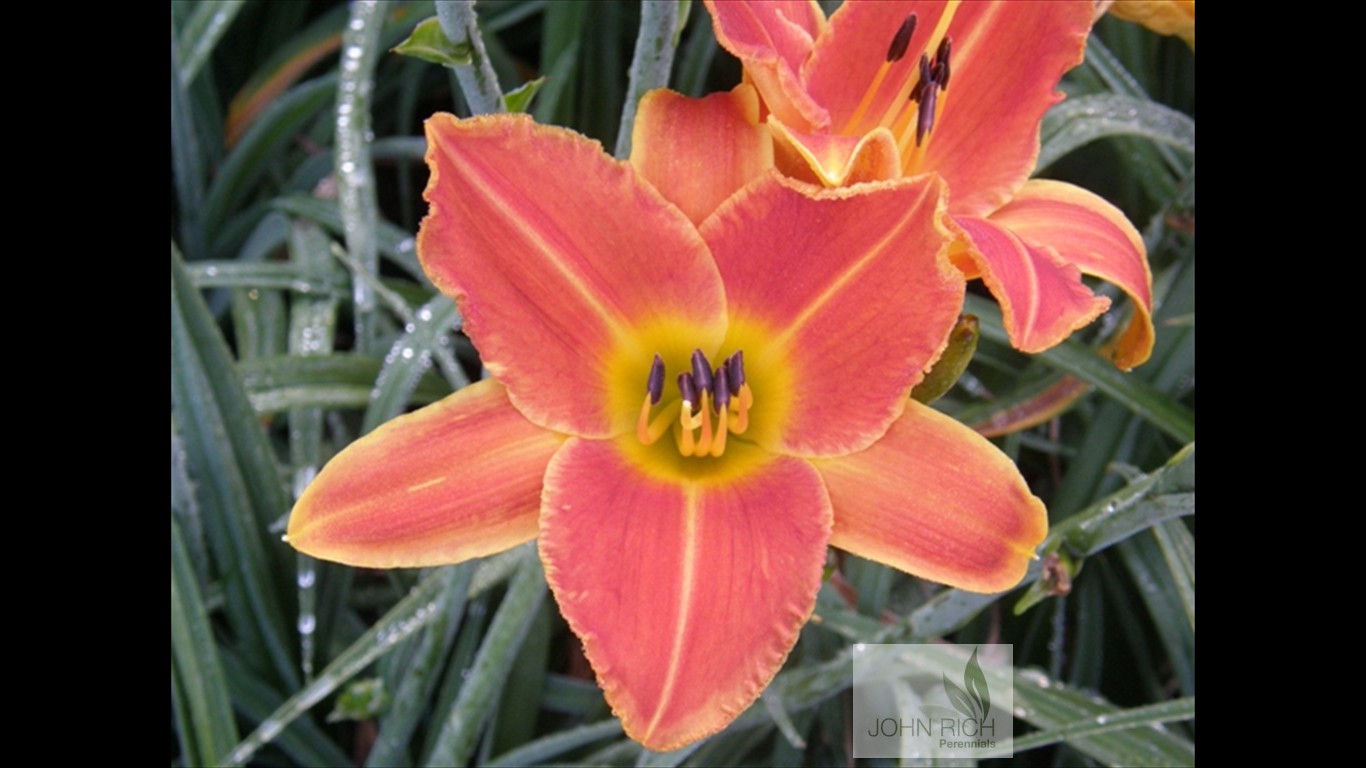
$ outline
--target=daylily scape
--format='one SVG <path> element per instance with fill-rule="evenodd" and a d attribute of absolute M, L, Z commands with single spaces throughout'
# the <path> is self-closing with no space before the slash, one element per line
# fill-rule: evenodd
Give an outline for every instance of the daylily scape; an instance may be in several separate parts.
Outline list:
<path fill-rule="evenodd" d="M 1117 366 L 1126 370 L 1147 360 L 1153 345 L 1151 277 L 1142 240 L 1121 212 L 1099 197 L 1073 185 L 1029 178 L 1038 158 L 1041 117 L 1061 96 L 1055 89 L 1063 74 L 1082 60 L 1094 9 L 1091 2 L 962 2 L 951 0 L 905 2 L 848 0 L 827 20 L 815 0 L 707 0 L 718 42 L 741 60 L 768 113 L 777 168 L 793 177 L 832 187 L 934 172 L 947 182 L 950 225 L 959 237 L 952 257 L 968 278 L 980 277 L 1001 304 L 1004 324 L 1016 348 L 1035 353 L 1053 346 L 1106 311 L 1111 301 L 1094 295 L 1080 278 L 1086 272 L 1120 287 L 1132 300 L 1134 315 L 1109 350 Z"/>
<path fill-rule="evenodd" d="M 483 556 L 537 538 L 548 582 L 626 732 L 651 749 L 669 750 L 719 731 L 754 701 L 781 666 L 813 610 L 829 544 L 939 582 L 988 593 L 1017 585 L 1047 529 L 1046 513 L 1008 457 L 976 433 L 906 396 L 940 354 L 962 308 L 965 276 L 954 264 L 944 181 L 932 174 L 903 175 L 853 187 L 828 189 L 783 177 L 758 161 L 719 186 L 705 173 L 643 175 L 578 134 L 513 115 L 467 119 L 438 114 L 427 123 L 430 211 L 417 238 L 420 261 L 436 286 L 458 299 L 465 327 L 492 377 L 378 429 L 334 458 L 302 495 L 292 515 L 287 538 L 296 548 L 320 557 L 368 567 L 432 566 Z M 745 100 L 744 88 L 709 105 Z M 668 122 L 663 101 L 648 120 Z"/>

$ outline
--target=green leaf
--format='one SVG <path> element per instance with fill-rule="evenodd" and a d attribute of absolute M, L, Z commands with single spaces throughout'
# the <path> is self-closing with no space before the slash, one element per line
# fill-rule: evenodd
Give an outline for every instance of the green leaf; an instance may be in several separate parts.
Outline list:
<path fill-rule="evenodd" d="M 197 290 L 186 274 L 173 243 L 171 255 L 171 383 L 173 412 L 183 435 L 190 473 L 196 484 L 197 496 L 219 574 L 223 579 L 228 616 L 254 662 L 271 665 L 279 681 L 294 685 L 298 673 L 283 631 L 292 624 L 282 606 L 280 588 L 289 581 L 284 564 L 287 551 L 267 528 L 290 508 L 275 461 L 235 369 L 227 347 Z"/>
<path fill-rule="evenodd" d="M 380 722 L 379 734 L 367 760 L 367 766 L 401 765 L 412 762 L 409 742 L 429 709 L 431 698 L 437 687 L 443 663 L 449 656 L 462 620 L 475 563 L 465 563 L 436 571 L 443 583 L 437 607 L 429 625 L 423 630 L 410 664 L 404 665 L 396 677 L 400 680 L 390 709 Z"/>
<path fill-rule="evenodd" d="M 270 742 L 288 725 L 296 720 L 311 707 L 349 681 L 374 660 L 436 618 L 438 605 L 452 586 L 453 571 L 442 568 L 430 574 L 410 593 L 328 665 L 318 677 L 291 696 L 263 721 L 258 728 L 235 747 L 225 762 L 236 765 L 248 762 L 262 746 Z"/>
<path fill-rule="evenodd" d="M 181 762 L 191 765 L 216 765 L 238 739 L 234 717 L 208 616 L 203 604 L 194 569 L 183 541 L 175 515 L 171 515 L 171 642 L 173 694 L 184 710 L 183 723 L 178 717 L 178 735 L 182 751 Z"/>
<path fill-rule="evenodd" d="M 1188 740 L 1157 724 L 1172 719 L 1182 719 L 1184 713 L 1194 716 L 1194 698 L 1187 699 L 1188 706 L 1173 707 L 1179 714 L 1158 716 L 1143 714 L 1129 719 L 1133 724 L 1121 720 L 1122 728 L 1112 730 L 1101 727 L 1110 725 L 1110 719 L 1124 716 L 1125 711 L 1093 695 L 1070 688 L 1035 671 L 1017 670 L 1014 675 L 1016 716 L 1040 728 L 1057 732 L 1056 739 L 1107 765 L 1195 765 L 1194 745 Z M 1074 734 L 1071 729 L 1081 724 L 1097 726 Z"/>
<path fill-rule="evenodd" d="M 478 738 L 492 712 L 488 705 L 507 677 L 547 590 L 541 562 L 532 546 L 521 548 L 522 561 L 492 622 L 456 701 L 446 716 L 438 738 L 427 760 L 427 765 L 463 765 L 468 762 Z"/>
<path fill-rule="evenodd" d="M 202 0 L 197 3 L 181 34 L 180 45 L 184 55 L 179 74 L 182 81 L 188 85 L 192 82 L 242 8 L 246 5 L 245 0 Z"/>
<path fill-rule="evenodd" d="M 1036 168 L 1041 170 L 1081 146 L 1104 137 L 1130 136 L 1148 139 L 1193 155 L 1195 151 L 1195 128 L 1193 119 L 1182 113 L 1147 99 L 1115 94 L 1096 94 L 1072 98 L 1052 108 L 1045 116 L 1041 132 L 1042 145 Z"/>
<path fill-rule="evenodd" d="M 272 168 L 272 160 L 299 139 L 298 135 L 306 123 L 317 118 L 332 101 L 336 91 L 336 76 L 324 76 L 295 86 L 270 104 L 228 155 L 219 169 L 205 201 L 203 219 L 205 228 L 211 235 L 219 230 L 232 214 L 238 210 L 254 184 Z"/>
<path fill-rule="evenodd" d="M 1163 523 L 1152 529 L 1167 565 L 1174 586 L 1185 610 L 1188 623 L 1193 631 L 1195 627 L 1195 546 L 1193 534 L 1179 521 L 1172 520 Z"/>
<path fill-rule="evenodd" d="M 472 49 L 469 43 L 456 44 L 450 40 L 442 30 L 437 17 L 433 16 L 418 24 L 410 35 L 391 50 L 397 53 L 448 67 L 472 65 Z"/>
<path fill-rule="evenodd" d="M 1075 341 L 1068 340 L 1036 356 L 1049 365 L 1088 382 L 1164 432 L 1184 444 L 1195 440 L 1194 415 L 1184 406 L 1161 392 L 1141 378 L 1121 372 L 1093 350 Z M 967 295 L 964 311 L 979 316 L 983 337 L 1008 345 L 1009 339 L 1000 320 L 999 307 L 982 297 Z"/>
<path fill-rule="evenodd" d="M 531 101 L 547 80 L 546 75 L 529 81 L 505 94 L 503 98 L 508 112 L 513 113 L 522 113 L 527 112 Z"/>
<path fill-rule="evenodd" d="M 348 354 L 306 356 L 285 356 L 256 359 L 239 363 L 238 370 L 255 411 L 263 414 L 280 412 L 295 407 L 364 408 L 371 403 L 372 391 L 385 363 L 377 358 Z M 434 402 L 451 393 L 450 386 L 429 372 L 418 371 L 419 375 L 410 393 L 412 401 L 422 404 Z"/>
<path fill-rule="evenodd" d="M 514 766 L 540 765 L 559 761 L 566 753 L 602 740 L 622 736 L 622 728 L 619 720 L 614 719 L 559 731 L 523 745 L 498 756 L 486 764 L 487 768 L 509 768 Z"/>
<path fill-rule="evenodd" d="M 1173 456 L 1166 466 L 1136 480 L 1129 485 L 1054 527 L 1042 549 L 1049 552 L 1064 543 L 1078 555 L 1090 555 L 1165 521 L 1176 517 L 1195 514 L 1195 445 L 1191 444 Z"/>

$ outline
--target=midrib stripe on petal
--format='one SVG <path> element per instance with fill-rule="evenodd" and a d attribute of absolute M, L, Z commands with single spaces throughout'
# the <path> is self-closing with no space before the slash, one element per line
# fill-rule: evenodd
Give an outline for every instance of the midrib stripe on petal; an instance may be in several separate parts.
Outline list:
<path fill-rule="evenodd" d="M 582 298 L 615 336 L 622 338 L 628 327 L 599 300 L 595 292 L 583 283 L 576 273 L 568 269 L 558 257 L 559 252 L 533 228 L 521 229 L 522 236 L 537 250 L 546 256 L 545 260 L 562 277 L 575 294 Z M 477 163 L 469 162 L 465 168 L 466 174 L 479 182 L 474 188 L 478 189 L 511 220 L 524 219 L 524 213 L 510 203 L 506 196 L 499 194 L 494 173 Z"/>
<path fill-rule="evenodd" d="M 921 201 L 905 206 L 904 212 L 894 226 L 887 227 L 887 234 L 881 239 L 859 259 L 830 281 L 826 289 L 809 304 L 788 326 L 776 339 L 777 344 L 786 345 L 804 326 L 815 315 L 839 293 L 845 286 L 862 272 L 889 247 L 894 239 L 903 234 L 903 225 L 909 221 L 913 213 L 919 210 Z M 927 186 L 921 193 L 922 200 L 931 188 Z"/>
<path fill-rule="evenodd" d="M 693 608 L 693 592 L 696 578 L 698 530 L 698 489 L 691 485 L 685 485 L 684 492 L 683 518 L 684 522 L 681 588 L 670 651 L 670 659 L 655 714 L 646 730 L 647 734 L 655 733 L 669 708 L 680 673 L 680 666 Z"/>

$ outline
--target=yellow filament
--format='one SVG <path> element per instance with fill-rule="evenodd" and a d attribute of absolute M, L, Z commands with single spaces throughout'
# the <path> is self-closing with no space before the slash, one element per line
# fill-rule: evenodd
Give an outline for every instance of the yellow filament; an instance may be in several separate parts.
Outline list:
<path fill-rule="evenodd" d="M 642 408 L 641 416 L 637 426 L 637 437 L 643 445 L 651 445 L 658 441 L 669 429 L 674 420 L 673 411 L 679 407 L 680 401 L 676 399 L 668 401 L 660 413 L 654 416 L 653 420 L 649 420 L 650 406 L 648 394 Z"/>
<path fill-rule="evenodd" d="M 728 427 L 727 423 L 728 419 L 729 407 L 719 409 L 718 416 L 718 422 L 716 434 L 710 448 L 710 455 L 714 457 L 719 457 L 723 455 L 726 447 L 726 443 Z"/>
<path fill-rule="evenodd" d="M 656 441 L 650 437 L 650 428 L 651 395 L 647 392 L 643 401 L 637 424 L 637 437 L 642 444 L 649 445 Z"/>
<path fill-rule="evenodd" d="M 680 455 L 685 456 L 693 456 L 695 445 L 692 429 L 680 426 L 675 431 L 676 441 Z"/>
<path fill-rule="evenodd" d="M 910 93 L 918 82 L 918 66 L 913 68 L 910 76 L 905 79 L 900 89 L 879 121 L 877 125 L 893 125 L 909 99 Z M 940 17 L 924 51 L 933 54 L 937 51 L 962 0 L 950 0 Z M 904 128 L 900 130 L 894 130 L 894 135 L 899 137 L 899 147 L 907 143 L 902 134 L 907 130 Z M 908 124 L 912 138 L 915 126 Z M 915 114 L 919 110 L 909 110 Z M 904 162 L 903 167 L 908 167 Z"/>
<path fill-rule="evenodd" d="M 735 419 L 734 423 L 730 425 L 729 431 L 738 435 L 744 433 L 748 426 L 748 414 L 753 402 L 753 394 L 747 382 L 731 400 L 731 409 Z"/>
<path fill-rule="evenodd" d="M 895 62 L 884 61 L 851 117 L 840 132 L 843 135 L 848 135 L 858 126 L 871 104 L 887 74 Z"/>
<path fill-rule="evenodd" d="M 709 392 L 703 392 L 701 397 L 702 401 L 700 413 L 701 419 L 701 435 L 693 455 L 698 456 L 704 456 L 710 451 L 713 439 L 710 402 L 711 396 Z"/>

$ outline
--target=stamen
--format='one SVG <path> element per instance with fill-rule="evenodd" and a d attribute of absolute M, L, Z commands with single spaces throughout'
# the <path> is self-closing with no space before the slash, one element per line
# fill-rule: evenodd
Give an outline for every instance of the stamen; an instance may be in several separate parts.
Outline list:
<path fill-rule="evenodd" d="M 911 101 L 919 102 L 921 99 L 927 84 L 932 83 L 934 78 L 929 57 L 927 53 L 922 53 L 919 62 L 919 77 L 917 83 L 912 89 L 909 97 Z"/>
<path fill-rule="evenodd" d="M 935 79 L 939 86 L 940 90 L 946 90 L 949 82 L 950 72 L 950 57 L 952 42 L 951 37 L 945 36 L 941 42 L 936 54 L 935 75 Z"/>
<path fill-rule="evenodd" d="M 724 452 L 726 447 L 728 428 L 728 417 L 729 413 L 727 408 L 721 407 L 718 414 L 718 422 L 716 434 L 710 448 L 710 455 L 714 457 L 720 457 Z"/>
<path fill-rule="evenodd" d="M 928 81 L 920 102 L 919 113 L 916 128 L 916 146 L 920 147 L 924 138 L 931 130 L 934 124 L 938 90 L 933 81 Z"/>
<path fill-rule="evenodd" d="M 655 354 L 647 380 L 647 390 L 650 405 L 657 405 L 662 396 L 665 372 L 665 366 L 659 354 Z"/>
<path fill-rule="evenodd" d="M 713 408 L 723 413 L 727 410 L 730 402 L 730 390 L 727 372 L 724 367 L 718 367 L 715 371 L 713 376 L 714 384 L 714 395 Z"/>
<path fill-rule="evenodd" d="M 680 455 L 688 457 L 722 457 L 727 446 L 729 434 L 743 434 L 748 426 L 748 414 L 753 402 L 753 395 L 746 380 L 743 353 L 738 350 L 715 368 L 710 368 L 705 354 L 699 348 L 691 356 L 692 371 L 680 373 L 676 378 L 679 396 L 663 402 L 662 393 L 665 366 L 660 355 L 654 355 L 637 423 L 637 437 L 643 445 L 652 445 L 671 430 Z"/>
<path fill-rule="evenodd" d="M 904 57 L 916 27 L 917 17 L 915 13 L 909 13 L 905 18 L 891 40 L 886 58 L 875 74 L 871 82 L 841 132 L 848 135 L 859 127 L 892 66 Z"/>
<path fill-rule="evenodd" d="M 753 396 L 752 391 L 748 384 L 744 384 L 732 399 L 732 407 L 729 412 L 735 417 L 735 421 L 730 427 L 730 431 L 736 434 L 742 434 L 747 430 L 748 422 L 748 414 L 753 402 Z"/>
<path fill-rule="evenodd" d="M 695 349 L 691 357 L 692 377 L 699 391 L 711 391 L 713 384 L 711 367 L 704 353 L 699 349 Z"/>
<path fill-rule="evenodd" d="M 684 410 L 686 414 L 690 415 L 695 404 L 699 403 L 697 388 L 694 383 L 692 375 L 685 373 L 680 373 L 677 380 L 683 403 Z"/>
<path fill-rule="evenodd" d="M 738 392 L 742 386 L 746 383 L 743 350 L 736 352 L 727 359 L 725 364 L 729 388 L 730 392 Z"/>
<path fill-rule="evenodd" d="M 886 59 L 886 63 L 895 63 L 904 57 L 917 24 L 917 15 L 911 11 L 905 18 L 891 41 Z"/>
<path fill-rule="evenodd" d="M 712 430 L 710 394 L 704 391 L 701 395 L 702 399 L 701 408 L 699 415 L 701 422 L 701 432 L 693 456 L 704 456 L 710 452 L 713 442 L 713 434 Z"/>

